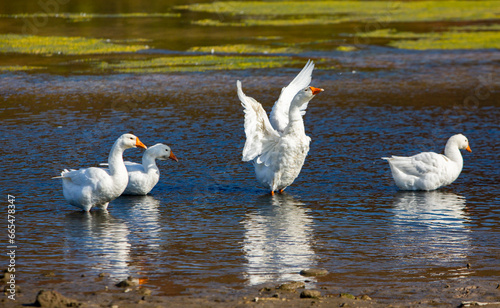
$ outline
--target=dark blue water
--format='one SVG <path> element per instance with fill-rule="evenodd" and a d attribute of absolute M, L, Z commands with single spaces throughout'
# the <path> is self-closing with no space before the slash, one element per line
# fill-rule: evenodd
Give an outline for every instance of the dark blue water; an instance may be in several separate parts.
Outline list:
<path fill-rule="evenodd" d="M 493 89 L 490 97 L 473 106 L 463 104 L 480 81 L 461 91 L 431 88 L 431 94 L 402 82 L 391 87 L 391 81 L 402 79 L 376 73 L 337 74 L 317 68 L 312 84 L 326 89 L 310 103 L 305 120 L 306 133 L 312 138 L 311 149 L 299 178 L 282 195 L 270 196 L 256 181 L 250 164 L 240 162 L 244 143 L 243 112 L 236 95 L 235 80 L 242 80 L 247 94 L 261 101 L 268 112 L 283 87 L 299 70 L 274 72 L 263 70 L 223 73 L 216 77 L 209 73 L 171 75 L 62 77 L 47 75 L 4 75 L 1 136 L 2 176 L 0 180 L 4 209 L 8 194 L 15 196 L 19 275 L 28 288 L 46 271 L 56 271 L 56 280 L 69 281 L 82 274 L 92 277 L 105 271 L 115 282 L 130 275 L 148 279 L 146 285 L 157 294 L 187 294 L 194 288 L 221 286 L 235 289 L 294 280 L 307 281 L 308 287 L 363 293 L 379 299 L 390 298 L 411 299 L 421 296 L 411 288 L 498 282 L 500 246 L 500 180 L 498 147 L 500 110 Z M 60 180 L 50 178 L 58 175 L 62 169 L 93 166 L 105 161 L 115 139 L 124 132 L 134 132 L 147 146 L 162 142 L 170 145 L 180 162 L 160 161 L 161 179 L 150 195 L 143 197 L 121 197 L 109 204 L 109 212 L 82 213 L 64 200 Z M 422 151 L 442 152 L 446 139 L 457 132 L 469 137 L 472 153 L 464 152 L 464 169 L 455 183 L 436 192 L 398 192 L 393 183 L 388 165 L 380 157 L 390 155 L 412 155 Z M 330 274 L 319 278 L 301 277 L 299 271 L 307 268 L 326 268 Z M 125 151 L 126 160 L 139 161 L 142 153 L 138 148 Z"/>

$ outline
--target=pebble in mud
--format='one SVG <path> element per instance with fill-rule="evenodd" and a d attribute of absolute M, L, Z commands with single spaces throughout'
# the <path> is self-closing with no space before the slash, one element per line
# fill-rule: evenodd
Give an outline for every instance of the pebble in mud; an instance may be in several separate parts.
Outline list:
<path fill-rule="evenodd" d="M 288 282 L 290 283 L 285 283 L 278 286 L 277 289 L 284 291 L 294 291 L 299 288 L 305 288 L 305 283 L 303 282 Z"/>
<path fill-rule="evenodd" d="M 328 274 L 328 271 L 324 269 L 310 268 L 312 269 L 307 269 L 300 271 L 300 275 L 305 276 L 322 276 Z"/>
<path fill-rule="evenodd" d="M 340 293 L 339 296 L 340 298 L 355 299 L 357 298 L 353 295 L 348 293 Z"/>
<path fill-rule="evenodd" d="M 305 290 L 301 292 L 300 297 L 301 298 L 320 298 L 321 296 L 321 292 L 316 290 Z"/>
<path fill-rule="evenodd" d="M 6 285 L 3 290 L 4 292 L 4 294 L 10 294 L 11 287 L 9 286 L 11 285 Z M 15 288 L 15 293 L 18 294 L 22 293 L 22 290 L 19 285 L 16 284 L 14 290 Z"/>
<path fill-rule="evenodd" d="M 55 274 L 55 272 L 51 271 L 47 271 L 40 274 L 44 277 L 53 277 L 57 276 Z"/>
<path fill-rule="evenodd" d="M 136 286 L 139 284 L 139 280 L 138 278 L 134 278 L 131 276 L 128 277 L 128 278 L 116 284 L 117 287 L 123 287 L 121 288 L 128 287 Z"/>
<path fill-rule="evenodd" d="M 3 274 L 2 280 L 5 282 L 7 282 L 11 279 L 11 275 L 15 275 L 13 273 L 9 273 L 8 270 L 5 270 Z"/>
<path fill-rule="evenodd" d="M 78 307 L 82 305 L 82 304 L 75 300 L 67 298 L 56 291 L 41 290 L 37 295 L 35 303 L 33 305 L 37 307 L 45 307 L 49 308 L 64 307 Z"/>
<path fill-rule="evenodd" d="M 138 293 L 144 296 L 151 296 L 152 294 L 152 290 L 151 290 L 147 288 L 142 288 L 138 290 Z"/>

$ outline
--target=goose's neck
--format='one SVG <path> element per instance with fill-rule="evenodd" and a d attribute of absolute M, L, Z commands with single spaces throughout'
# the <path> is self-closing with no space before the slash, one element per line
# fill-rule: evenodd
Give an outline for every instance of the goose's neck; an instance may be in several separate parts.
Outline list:
<path fill-rule="evenodd" d="M 117 174 L 126 173 L 126 168 L 123 159 L 123 155 L 124 149 L 121 147 L 116 143 L 115 143 L 111 150 L 109 155 L 108 157 L 108 161 L 110 173 L 113 176 Z"/>
<path fill-rule="evenodd" d="M 446 157 L 458 164 L 459 166 L 463 166 L 463 158 L 459 149 L 456 143 L 450 142 L 448 142 L 445 147 L 444 153 Z"/>
<path fill-rule="evenodd" d="M 296 133 L 300 133 L 304 134 L 305 130 L 302 116 L 299 107 L 293 104 L 292 104 L 289 111 L 289 122 L 287 127 L 285 131 L 287 134 Z"/>
<path fill-rule="evenodd" d="M 142 161 L 142 165 L 146 173 L 149 173 L 149 171 L 154 170 L 158 170 L 158 167 L 157 167 L 155 158 L 148 155 L 143 155 Z"/>

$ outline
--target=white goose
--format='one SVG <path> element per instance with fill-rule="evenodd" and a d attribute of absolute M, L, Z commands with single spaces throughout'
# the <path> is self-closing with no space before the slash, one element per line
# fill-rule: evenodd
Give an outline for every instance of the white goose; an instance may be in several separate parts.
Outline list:
<path fill-rule="evenodd" d="M 125 162 L 126 170 L 127 168 L 129 178 L 127 186 L 123 194 L 130 195 L 147 195 L 159 181 L 160 173 L 156 163 L 156 159 L 163 160 L 171 159 L 178 162 L 178 160 L 171 150 L 169 146 L 159 143 L 149 148 L 144 152 L 142 159 L 142 164 L 130 162 Z"/>
<path fill-rule="evenodd" d="M 463 149 L 472 152 L 467 139 L 463 134 L 457 134 L 449 138 L 445 146 L 444 155 L 431 152 L 425 152 L 409 157 L 393 156 L 389 158 L 385 157 L 381 158 L 388 161 L 390 166 L 393 178 L 398 188 L 402 190 L 434 190 L 446 185 L 450 184 L 457 179 L 463 167 L 463 159 L 459 149 Z"/>
<path fill-rule="evenodd" d="M 123 152 L 127 149 L 137 147 L 147 148 L 137 137 L 131 134 L 124 134 L 117 139 L 112 148 L 109 155 L 108 160 L 109 169 L 105 169 L 93 167 L 76 170 L 69 170 L 65 169 L 58 178 L 62 178 L 63 190 L 64 197 L 70 204 L 88 212 L 93 206 L 106 210 L 110 201 L 114 200 L 121 195 L 127 186 L 128 180 L 127 170 L 123 161 Z"/>
<path fill-rule="evenodd" d="M 269 119 L 261 104 L 254 99 L 245 95 L 242 90 L 240 81 L 237 81 L 238 96 L 244 108 L 245 116 L 245 126 L 246 141 L 243 151 L 243 161 L 252 161 L 254 165 L 257 179 L 265 187 L 270 189 L 272 196 L 277 189 L 280 193 L 296 179 L 300 172 L 309 149 L 310 137 L 306 136 L 302 117 L 305 113 L 308 103 L 315 95 L 324 89 L 309 87 L 314 66 L 313 61 L 308 61 L 304 68 L 288 86 L 282 89 L 279 99 L 275 103 Z"/>

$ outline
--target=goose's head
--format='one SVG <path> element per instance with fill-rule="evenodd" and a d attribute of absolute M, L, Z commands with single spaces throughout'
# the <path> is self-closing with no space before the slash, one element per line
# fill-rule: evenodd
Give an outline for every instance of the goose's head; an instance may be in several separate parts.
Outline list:
<path fill-rule="evenodd" d="M 299 91 L 295 96 L 293 100 L 294 104 L 298 105 L 296 106 L 301 106 L 305 103 L 309 102 L 315 95 L 323 91 L 324 91 L 324 89 L 312 87 L 313 86 L 309 86 Z"/>
<path fill-rule="evenodd" d="M 459 149 L 464 149 L 468 151 L 468 152 L 472 152 L 467 137 L 466 137 L 462 134 L 458 134 L 453 136 L 450 138 L 450 142 L 452 140 L 457 144 Z"/>
<path fill-rule="evenodd" d="M 174 160 L 178 163 L 178 158 L 174 155 L 169 146 L 166 145 L 161 143 L 159 143 L 149 148 L 145 153 L 146 153 L 156 159 L 161 160 L 165 160 L 170 159 Z"/>
<path fill-rule="evenodd" d="M 128 134 L 123 134 L 117 141 L 120 146 L 126 149 L 130 148 L 141 147 L 147 150 L 147 146 L 142 143 L 139 139 L 139 138 L 132 134 L 126 133 Z"/>

